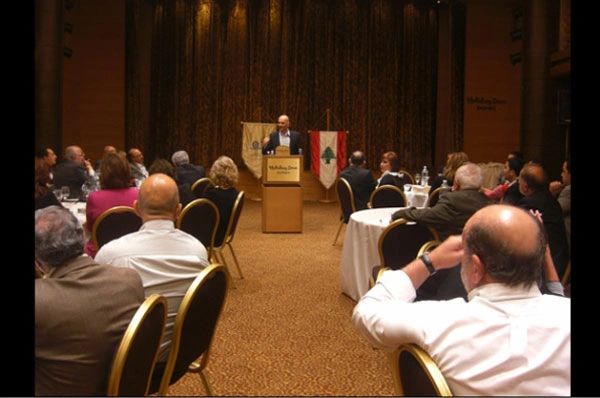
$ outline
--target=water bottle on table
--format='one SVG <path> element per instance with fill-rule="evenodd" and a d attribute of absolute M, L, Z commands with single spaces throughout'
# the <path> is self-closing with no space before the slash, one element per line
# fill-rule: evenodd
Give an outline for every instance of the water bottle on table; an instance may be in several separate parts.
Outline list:
<path fill-rule="evenodd" d="M 424 186 L 428 186 L 429 176 L 427 166 L 424 166 L 421 173 L 421 185 Z"/>

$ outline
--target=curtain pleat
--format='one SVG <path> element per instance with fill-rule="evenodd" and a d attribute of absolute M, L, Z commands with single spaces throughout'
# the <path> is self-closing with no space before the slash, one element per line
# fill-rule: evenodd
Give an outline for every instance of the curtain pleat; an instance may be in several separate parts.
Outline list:
<path fill-rule="evenodd" d="M 157 157 L 169 157 L 175 150 L 186 149 L 194 162 L 208 167 L 221 154 L 229 155 L 241 166 L 242 121 L 274 122 L 279 114 L 288 114 L 292 128 L 301 132 L 306 154 L 309 129 L 326 130 L 326 109 L 331 111 L 330 130 L 349 130 L 348 150 L 360 149 L 366 152 L 369 168 L 378 169 L 380 155 L 389 149 L 398 152 L 403 167 L 412 171 L 431 163 L 434 144 L 437 64 L 437 14 L 435 1 L 361 0 L 127 0 L 126 76 L 127 145 L 141 147 L 148 162 Z M 456 110 L 462 112 L 462 81 L 454 82 Z M 453 124 L 456 140 L 462 141 L 462 113 Z"/>

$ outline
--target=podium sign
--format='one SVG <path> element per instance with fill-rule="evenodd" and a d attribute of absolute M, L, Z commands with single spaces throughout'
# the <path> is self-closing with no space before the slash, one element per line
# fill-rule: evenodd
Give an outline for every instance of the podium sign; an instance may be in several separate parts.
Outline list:
<path fill-rule="evenodd" d="M 267 156 L 263 157 L 263 171 L 262 175 L 264 184 L 299 185 L 301 180 L 301 172 L 303 164 L 303 159 L 301 155 L 291 155 L 289 156 Z"/>

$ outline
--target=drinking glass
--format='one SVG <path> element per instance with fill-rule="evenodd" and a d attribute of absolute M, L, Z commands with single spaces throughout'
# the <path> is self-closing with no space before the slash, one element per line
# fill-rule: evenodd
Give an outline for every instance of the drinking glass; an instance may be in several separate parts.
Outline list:
<path fill-rule="evenodd" d="M 415 176 L 415 185 L 420 185 L 421 177 L 420 173 L 416 173 Z"/>
<path fill-rule="evenodd" d="M 56 189 L 52 191 L 55 197 L 56 197 L 59 202 L 62 201 L 62 193 L 61 189 Z"/>
<path fill-rule="evenodd" d="M 404 192 L 408 192 L 411 191 L 412 185 L 410 184 L 404 184 Z"/>

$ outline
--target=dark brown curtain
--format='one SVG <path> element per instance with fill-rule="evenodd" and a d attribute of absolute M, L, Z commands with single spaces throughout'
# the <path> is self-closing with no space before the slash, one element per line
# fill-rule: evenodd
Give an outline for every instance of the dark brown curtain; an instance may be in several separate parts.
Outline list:
<path fill-rule="evenodd" d="M 148 162 L 157 157 L 169 157 L 177 149 L 187 149 L 193 162 L 209 166 L 221 153 L 230 156 L 241 166 L 241 121 L 274 122 L 279 114 L 289 114 L 292 128 L 302 132 L 304 153 L 308 155 L 308 129 L 327 129 L 324 114 L 328 108 L 332 113 L 330 130 L 349 130 L 348 150 L 361 149 L 365 151 L 371 168 L 378 169 L 380 153 L 390 150 L 398 151 L 404 168 L 416 170 L 426 163 L 431 164 L 435 126 L 437 51 L 437 16 L 436 1 L 366 0 L 128 0 L 127 5 L 127 53 L 126 146 L 141 147 Z"/>

